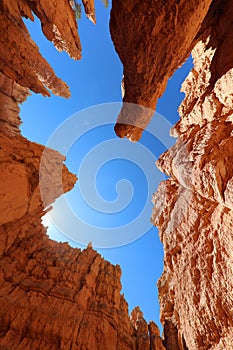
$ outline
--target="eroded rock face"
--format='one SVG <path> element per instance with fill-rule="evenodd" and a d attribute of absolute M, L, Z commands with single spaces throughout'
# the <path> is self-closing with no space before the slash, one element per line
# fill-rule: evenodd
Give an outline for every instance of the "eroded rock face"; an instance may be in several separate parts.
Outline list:
<path fill-rule="evenodd" d="M 165 252 L 164 271 L 158 283 L 161 309 L 161 319 L 164 326 L 165 345 L 167 349 L 199 349 L 228 350 L 232 349 L 233 339 L 233 215 L 233 139 L 232 135 L 233 125 L 233 60 L 232 51 L 233 9 L 231 1 L 213 3 L 206 19 L 201 28 L 199 40 L 192 52 L 194 67 L 186 79 L 182 88 L 186 96 L 179 109 L 181 118 L 173 130 L 173 134 L 178 136 L 176 144 L 163 155 L 158 162 L 159 167 L 171 178 L 161 184 L 153 199 L 155 205 L 152 220 L 159 229 Z"/>
<path fill-rule="evenodd" d="M 40 18 L 44 34 L 60 50 L 65 50 L 74 58 L 80 58 L 80 47 L 74 15 L 68 0 L 36 1 L 28 1 L 24 0 L 10 1 L 3 0 L 0 5 L 1 32 L 0 43 L 0 177 L 0 334 L 0 349 L 30 350 L 35 349 L 138 350 L 164 350 L 157 326 L 152 321 L 148 326 L 140 311 L 140 316 L 133 324 L 128 314 L 128 305 L 121 293 L 120 268 L 109 263 L 90 247 L 82 251 L 50 240 L 41 221 L 47 207 L 58 197 L 72 188 L 77 180 L 76 176 L 70 173 L 64 164 L 64 156 L 53 150 L 46 149 L 46 158 L 41 166 L 41 159 L 45 150 L 44 146 L 29 141 L 20 135 L 19 103 L 24 102 L 31 90 L 49 95 L 47 88 L 64 97 L 69 97 L 68 88 L 55 74 L 50 66 L 41 56 L 38 48 L 30 38 L 21 16 L 33 18 L 31 10 Z M 94 1 L 84 0 L 86 14 L 94 20 Z M 46 202 L 41 200 L 40 185 L 47 193 Z M 45 174 L 47 181 L 43 182 Z"/>

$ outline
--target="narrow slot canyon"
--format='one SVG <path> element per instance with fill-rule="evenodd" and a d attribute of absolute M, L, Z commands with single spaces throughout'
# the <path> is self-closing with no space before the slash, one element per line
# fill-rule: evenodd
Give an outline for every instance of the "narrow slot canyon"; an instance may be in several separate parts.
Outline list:
<path fill-rule="evenodd" d="M 233 343 L 233 229 L 233 182 L 232 177 L 233 143 L 232 132 L 233 80 L 233 7 L 230 0 L 126 1 L 121 0 L 105 1 L 32 0 L 2 0 L 0 4 L 1 29 L 0 44 L 0 179 L 0 349 L 156 350 L 231 350 Z"/>

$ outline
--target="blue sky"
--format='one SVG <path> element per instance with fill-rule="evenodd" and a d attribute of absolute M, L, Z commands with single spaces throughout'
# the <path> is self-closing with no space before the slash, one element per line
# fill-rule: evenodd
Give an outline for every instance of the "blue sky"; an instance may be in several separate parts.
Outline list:
<path fill-rule="evenodd" d="M 129 141 L 116 138 L 113 129 L 113 123 L 109 122 L 105 125 L 101 125 L 84 133 L 73 143 L 68 152 L 66 163 L 69 169 L 79 177 L 79 181 L 73 190 L 65 196 L 75 214 L 90 225 L 109 229 L 109 236 L 113 229 L 123 226 L 132 221 L 141 213 L 147 202 L 147 209 L 142 219 L 148 224 L 149 230 L 133 242 L 119 247 L 104 249 L 97 249 L 103 257 L 115 264 L 119 264 L 122 269 L 122 290 L 129 304 L 129 309 L 139 305 L 148 321 L 153 319 L 159 325 L 159 308 L 156 282 L 161 274 L 163 266 L 163 252 L 156 228 L 150 226 L 150 214 L 152 207 L 150 197 L 164 177 L 155 167 L 154 162 L 166 148 L 161 140 L 149 132 L 145 132 L 139 144 L 129 144 Z M 94 25 L 83 16 L 79 23 L 79 33 L 83 49 L 81 61 L 72 61 L 66 53 L 60 53 L 43 37 L 38 19 L 33 23 L 25 20 L 32 37 L 40 48 L 42 54 L 52 66 L 58 76 L 64 80 L 70 87 L 72 97 L 67 100 L 53 95 L 49 98 L 45 98 L 39 95 L 32 94 L 21 108 L 21 117 L 23 121 L 21 128 L 22 134 L 31 140 L 43 144 L 47 144 L 48 140 L 55 130 L 61 127 L 62 123 L 72 116 L 76 114 L 81 126 L 86 116 L 91 114 L 88 109 L 83 115 L 83 110 L 102 103 L 121 102 L 121 92 L 122 66 L 115 52 L 110 36 L 108 26 L 110 9 L 105 9 L 100 0 L 96 4 L 97 25 Z M 179 92 L 182 83 L 192 66 L 191 58 L 175 74 L 169 81 L 166 91 L 157 106 L 157 111 L 173 125 L 178 119 L 177 109 L 184 95 Z M 70 239 L 50 224 L 48 232 L 51 237 L 59 241 L 69 241 L 72 246 L 80 246 L 73 235 Z M 112 209 L 118 200 L 129 202 L 124 209 L 116 212 Z M 103 164 L 97 172 L 84 163 L 89 157 L 93 168 L 94 160 Z M 98 209 L 99 198 L 103 201 L 105 207 L 110 208 L 108 213 Z M 125 151 L 125 156 L 115 156 L 122 146 Z M 94 197 L 92 184 L 96 187 L 96 202 L 89 204 Z M 100 146 L 101 156 L 96 157 L 93 151 L 97 152 Z M 155 181 L 150 181 L 148 190 L 148 178 Z M 145 156 L 139 155 L 145 151 Z M 129 232 L 133 237 L 135 232 Z"/>

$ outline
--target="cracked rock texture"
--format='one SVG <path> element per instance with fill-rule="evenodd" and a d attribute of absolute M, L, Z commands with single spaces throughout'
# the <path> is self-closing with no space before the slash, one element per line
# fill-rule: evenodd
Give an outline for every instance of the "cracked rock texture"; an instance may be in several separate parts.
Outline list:
<path fill-rule="evenodd" d="M 128 305 L 122 294 L 120 281 L 121 271 L 119 266 L 114 266 L 105 260 L 90 247 L 82 251 L 50 240 L 46 234 L 46 228 L 40 223 L 46 208 L 59 196 L 72 189 L 77 179 L 75 175 L 71 174 L 63 163 L 64 157 L 55 151 L 27 140 L 20 133 L 19 103 L 24 102 L 31 90 L 49 96 L 48 88 L 60 96 L 69 97 L 69 90 L 65 83 L 56 77 L 52 69 L 39 53 L 39 49 L 31 39 L 23 22 L 21 16 L 34 20 L 32 11 L 40 18 L 45 36 L 54 43 L 58 50 L 65 50 L 75 59 L 80 58 L 80 46 L 74 13 L 68 0 L 33 1 L 19 0 L 2 0 L 0 4 L 0 133 L 0 290 L 0 348 L 7 350 L 77 349 L 82 350 L 164 350 L 158 328 L 153 322 L 147 324 L 139 307 L 134 310 L 131 319 L 128 314 Z M 94 0 L 84 2 L 87 16 L 94 20 Z M 40 192 L 41 184 L 46 195 L 46 202 L 42 200 Z M 42 156 L 44 160 L 42 167 L 41 162 Z"/>
<path fill-rule="evenodd" d="M 152 220 L 159 230 L 164 247 L 164 271 L 158 283 L 161 309 L 161 320 L 164 326 L 165 349 L 192 349 L 231 350 L 233 346 L 233 181 L 233 38 L 233 7 L 231 1 L 214 1 L 199 33 L 199 39 L 192 52 L 194 66 L 183 84 L 182 89 L 185 93 L 185 98 L 179 109 L 180 119 L 171 132 L 177 136 L 176 144 L 159 158 L 158 165 L 170 178 L 161 184 L 153 198 L 154 206 Z"/>

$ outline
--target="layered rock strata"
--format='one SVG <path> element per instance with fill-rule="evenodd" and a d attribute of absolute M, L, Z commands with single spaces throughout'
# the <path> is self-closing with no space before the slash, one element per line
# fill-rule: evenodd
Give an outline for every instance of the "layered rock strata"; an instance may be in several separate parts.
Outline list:
<path fill-rule="evenodd" d="M 22 0 L 11 1 L 7 0 L 2 0 L 0 7 L 1 32 L 0 43 L 0 51 L 1 55 L 0 64 L 0 71 L 6 76 L 24 87 L 28 88 L 37 93 L 49 96 L 47 88 L 60 96 L 68 97 L 70 93 L 67 85 L 58 78 L 56 76 L 52 68 L 40 54 L 37 46 L 31 39 L 27 29 L 22 19 L 22 16 L 29 19 L 34 20 L 32 10 L 38 15 L 41 21 L 43 30 L 48 39 L 52 41 L 59 50 L 66 50 L 75 58 L 80 58 L 80 46 L 74 14 L 69 4 L 66 0 L 50 2 L 44 1 L 38 2 Z M 70 18 L 70 25 L 63 26 L 62 20 L 67 17 Z"/>
<path fill-rule="evenodd" d="M 1 30 L 0 43 L 0 127 L 1 134 L 0 143 L 0 197 L 1 201 L 0 224 L 0 349 L 33 350 L 40 349 L 133 350 L 164 350 L 157 326 L 152 322 L 148 325 L 139 309 L 135 309 L 131 320 L 128 314 L 128 305 L 121 293 L 120 268 L 109 263 L 90 247 L 84 250 L 73 249 L 66 244 L 57 243 L 49 239 L 40 218 L 46 213 L 45 209 L 58 197 L 73 187 L 77 179 L 75 175 L 71 174 L 63 163 L 64 157 L 55 151 L 27 140 L 20 133 L 19 103 L 24 102 L 31 90 L 49 96 L 48 88 L 60 96 L 69 97 L 68 87 L 57 77 L 50 66 L 42 57 L 37 46 L 30 38 L 21 16 L 33 19 L 32 10 L 40 18 L 44 34 L 60 50 L 65 50 L 74 58 L 80 58 L 80 45 L 73 11 L 68 1 L 28 1 L 24 0 L 10 1 L 3 0 L 0 5 Z M 83 1 L 88 15 L 93 15 L 94 1 Z M 42 199 L 40 193 L 41 182 L 47 193 L 46 204 Z M 46 157 L 41 167 L 41 159 L 46 152 Z M 43 183 L 44 176 L 48 181 Z"/>

